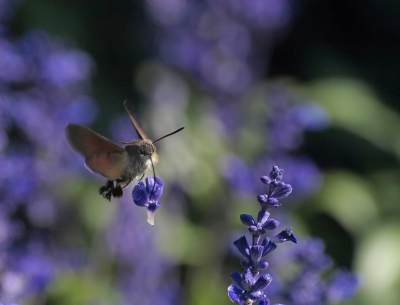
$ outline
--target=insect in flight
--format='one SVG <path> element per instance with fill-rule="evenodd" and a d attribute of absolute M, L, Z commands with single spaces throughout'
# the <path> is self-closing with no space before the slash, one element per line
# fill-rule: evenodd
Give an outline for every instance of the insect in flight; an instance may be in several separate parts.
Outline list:
<path fill-rule="evenodd" d="M 128 107 L 127 100 L 124 105 L 134 128 L 139 138 L 130 142 L 119 142 L 126 146 L 122 147 L 88 128 L 77 124 L 69 123 L 66 128 L 66 137 L 71 148 L 80 154 L 85 158 L 85 165 L 90 171 L 101 175 L 108 179 L 107 183 L 99 189 L 99 193 L 109 201 L 113 197 L 120 197 L 124 194 L 122 189 L 129 185 L 132 180 L 139 177 L 142 179 L 146 171 L 152 166 L 155 176 L 153 161 L 153 157 L 157 162 L 158 158 L 156 152 L 156 148 L 154 144 L 167 137 L 181 131 L 184 127 L 166 135 L 153 142 L 146 137 L 138 125 Z"/>

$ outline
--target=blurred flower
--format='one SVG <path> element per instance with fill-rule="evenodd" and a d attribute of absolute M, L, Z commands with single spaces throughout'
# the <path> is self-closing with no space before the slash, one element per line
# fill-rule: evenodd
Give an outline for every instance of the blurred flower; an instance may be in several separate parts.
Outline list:
<path fill-rule="evenodd" d="M 147 207 L 148 215 L 148 222 L 152 225 L 154 225 L 154 217 L 156 210 L 161 207 L 159 200 L 163 192 L 164 183 L 162 179 L 157 176 L 155 181 L 154 177 L 149 177 L 145 179 L 146 185 L 143 181 L 139 181 L 137 185 L 134 188 L 132 192 L 132 197 L 135 204 L 143 207 Z"/>
<path fill-rule="evenodd" d="M 325 280 L 326 276 L 324 274 L 328 272 L 332 267 L 333 263 L 331 258 L 324 253 L 324 244 L 322 240 L 315 238 L 306 240 L 296 248 L 293 254 L 294 261 L 299 267 L 297 274 L 288 284 L 287 288 L 281 293 L 288 303 L 296 305 L 304 305 L 309 304 L 314 305 L 331 304 L 341 302 L 352 298 L 358 289 L 359 283 L 358 278 L 349 272 L 341 269 L 335 270 L 328 281 Z"/>
<path fill-rule="evenodd" d="M 167 62 L 187 71 L 206 89 L 217 94 L 233 97 L 243 94 L 263 72 L 266 56 L 274 44 L 277 37 L 283 34 L 289 24 L 292 14 L 290 1 L 264 0 L 254 1 L 250 4 L 243 0 L 189 1 L 175 0 L 171 2 L 163 0 L 146 0 L 147 8 L 156 23 L 160 26 L 158 43 L 161 58 Z"/>
<path fill-rule="evenodd" d="M 118 202 L 118 208 L 116 217 L 107 232 L 109 246 L 115 258 L 115 266 L 117 277 L 117 287 L 122 294 L 122 301 L 117 304 L 126 305 L 137 304 L 150 305 L 154 304 L 165 305 L 178 304 L 180 287 L 179 283 L 175 277 L 176 270 L 173 265 L 164 258 L 158 251 L 154 231 L 149 229 L 147 224 L 143 222 L 140 213 L 137 213 L 137 208 L 128 197 L 122 197 Z"/>
<path fill-rule="evenodd" d="M 63 217 L 60 205 L 61 200 L 54 191 L 56 185 L 74 173 L 83 170 L 68 148 L 63 137 L 65 125 L 70 121 L 87 124 L 94 120 L 97 109 L 95 103 L 88 95 L 90 91 L 90 80 L 93 70 L 93 63 L 89 55 L 41 32 L 30 32 L 18 39 L 14 39 L 8 30 L 8 23 L 17 2 L 7 1 L 0 1 L 0 184 L 0 244 L 2 248 L 0 259 L 0 277 L 2 302 L 16 301 L 23 297 L 34 297 L 43 293 L 54 279 L 58 271 L 55 255 L 49 241 L 52 230 L 61 230 L 67 220 Z"/>
<path fill-rule="evenodd" d="M 349 272 L 345 270 L 337 270 L 332 276 L 329 283 L 327 292 L 326 293 L 328 302 L 333 303 L 337 303 L 346 300 L 351 299 L 355 294 L 358 289 L 359 285 L 359 278 L 355 276 Z"/>

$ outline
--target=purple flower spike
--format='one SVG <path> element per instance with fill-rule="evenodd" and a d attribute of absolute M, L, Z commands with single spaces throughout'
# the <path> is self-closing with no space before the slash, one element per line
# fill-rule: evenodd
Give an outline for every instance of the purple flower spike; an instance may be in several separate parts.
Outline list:
<path fill-rule="evenodd" d="M 153 177 L 148 177 L 145 181 L 146 183 L 140 180 L 134 188 L 132 192 L 132 197 L 135 204 L 143 207 L 147 207 L 147 211 L 148 217 L 147 221 L 152 225 L 154 225 L 154 221 L 155 211 L 160 208 L 161 205 L 159 201 L 158 201 L 162 195 L 164 183 L 162 179 L 156 176 L 156 182 Z"/>
<path fill-rule="evenodd" d="M 279 222 L 273 219 L 269 219 L 270 214 L 267 210 L 270 208 L 275 208 L 281 206 L 278 199 L 286 197 L 292 192 L 292 188 L 290 184 L 286 184 L 280 180 L 283 178 L 283 170 L 274 165 L 269 178 L 266 176 L 261 177 L 261 182 L 270 186 L 267 194 L 258 195 L 257 199 L 261 206 L 261 210 L 258 213 L 256 222 L 252 215 L 244 214 L 239 215 L 241 222 L 248 227 L 252 237 L 251 247 L 244 236 L 233 242 L 244 258 L 240 263 L 245 270 L 243 274 L 236 272 L 231 274 L 233 284 L 228 287 L 228 296 L 232 302 L 243 305 L 249 305 L 257 302 L 262 305 L 270 305 L 269 299 L 263 294 L 263 290 L 271 283 L 272 277 L 268 274 L 260 275 L 269 265 L 265 258 L 266 255 L 278 247 L 275 243 L 282 243 L 286 241 L 291 241 L 297 244 L 297 239 L 293 234 L 291 228 L 287 228 L 277 235 L 271 240 L 266 236 L 261 243 L 261 237 L 268 230 L 274 230 L 279 226 Z"/>

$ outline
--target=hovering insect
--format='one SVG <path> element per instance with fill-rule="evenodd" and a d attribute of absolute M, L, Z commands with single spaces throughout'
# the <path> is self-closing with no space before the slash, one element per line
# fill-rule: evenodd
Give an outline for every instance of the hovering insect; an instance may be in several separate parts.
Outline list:
<path fill-rule="evenodd" d="M 107 183 L 99 189 L 99 193 L 107 200 L 111 200 L 111 197 L 120 197 L 124 194 L 122 189 L 129 185 L 133 179 L 140 177 L 140 181 L 148 169 L 152 166 L 154 173 L 153 157 L 155 162 L 158 160 L 155 143 L 182 130 L 184 127 L 164 136 L 153 142 L 146 137 L 138 125 L 128 107 L 126 100 L 124 106 L 135 129 L 139 139 L 128 142 L 121 142 L 125 147 L 120 146 L 88 128 L 83 126 L 71 123 L 68 124 L 65 131 L 67 141 L 73 150 L 85 157 L 85 165 L 90 171 L 101 175 L 108 179 Z"/>

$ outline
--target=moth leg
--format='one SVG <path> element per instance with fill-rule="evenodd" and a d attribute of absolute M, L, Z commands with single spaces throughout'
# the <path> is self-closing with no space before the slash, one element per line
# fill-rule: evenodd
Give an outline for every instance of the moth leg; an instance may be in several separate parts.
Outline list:
<path fill-rule="evenodd" d="M 110 201 L 111 199 L 111 197 L 121 197 L 123 194 L 122 188 L 114 181 L 108 180 L 105 186 L 101 187 L 99 190 L 99 194 L 103 196 L 106 199 Z"/>
<path fill-rule="evenodd" d="M 120 185 L 118 185 L 110 191 L 110 196 L 112 195 L 113 197 L 117 198 L 122 197 L 123 193 L 123 191 Z"/>
<path fill-rule="evenodd" d="M 102 195 L 107 192 L 112 188 L 113 188 L 113 181 L 109 180 L 108 180 L 105 186 L 103 186 L 99 189 L 99 193 Z"/>
<path fill-rule="evenodd" d="M 144 173 L 138 181 L 141 181 L 143 178 L 145 174 Z"/>

